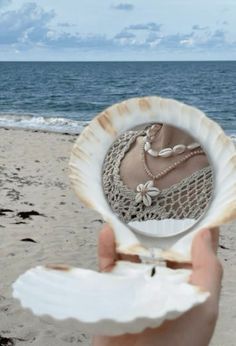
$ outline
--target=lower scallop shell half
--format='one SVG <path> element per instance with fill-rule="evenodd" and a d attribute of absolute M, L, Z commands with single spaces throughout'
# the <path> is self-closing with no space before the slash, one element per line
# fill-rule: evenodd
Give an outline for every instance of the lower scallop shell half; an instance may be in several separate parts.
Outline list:
<path fill-rule="evenodd" d="M 78 327 L 92 334 L 115 335 L 127 333 L 138 333 L 149 327 L 157 327 L 166 319 L 174 319 L 195 305 L 202 303 L 206 300 L 209 294 L 187 283 L 190 274 L 190 270 L 173 270 L 163 267 L 157 268 L 155 275 L 151 276 L 152 266 L 148 265 L 125 262 L 118 262 L 112 273 L 98 273 L 88 270 L 75 268 L 57 267 L 53 268 L 37 267 L 28 271 L 17 280 L 13 287 L 13 296 L 21 300 L 23 307 L 30 308 L 37 316 L 47 315 L 60 320 L 71 318 L 77 320 Z"/>

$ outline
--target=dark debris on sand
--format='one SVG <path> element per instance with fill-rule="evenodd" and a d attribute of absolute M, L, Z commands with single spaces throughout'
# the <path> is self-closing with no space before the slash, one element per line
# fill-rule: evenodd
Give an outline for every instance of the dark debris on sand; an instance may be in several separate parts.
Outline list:
<path fill-rule="evenodd" d="M 13 210 L 7 209 L 0 209 L 0 216 L 4 216 L 7 214 L 5 213 L 13 212 Z"/>
<path fill-rule="evenodd" d="M 15 341 L 20 341 L 22 342 L 27 340 L 25 339 L 14 337 L 4 337 L 0 335 L 0 346 L 13 346 L 15 345 Z"/>
<path fill-rule="evenodd" d="M 103 223 L 103 220 L 101 219 L 95 219 L 93 220 L 92 221 L 92 222 L 96 222 Z"/>
<path fill-rule="evenodd" d="M 38 242 L 31 238 L 24 238 L 22 239 L 21 240 L 21 241 L 25 242 L 29 242 L 36 243 Z"/>
<path fill-rule="evenodd" d="M 0 336 L 0 346 L 14 346 L 15 344 L 14 340 L 11 338 L 4 337 Z"/>
<path fill-rule="evenodd" d="M 223 249 L 229 250 L 230 248 L 227 247 L 221 244 L 219 244 L 219 247 Z"/>
<path fill-rule="evenodd" d="M 32 210 L 30 211 L 18 212 L 16 215 L 21 218 L 24 219 L 31 219 L 31 216 L 46 216 L 34 210 Z"/>
<path fill-rule="evenodd" d="M 31 211 L 21 211 L 16 213 L 15 215 L 23 220 L 28 219 L 32 220 L 31 216 L 45 216 L 45 215 L 38 212 L 34 210 L 29 210 Z M 6 209 L 0 208 L 0 216 L 5 216 L 9 214 L 7 213 L 15 213 L 14 211 L 10 209 Z M 14 223 L 16 224 L 24 223 L 26 222 L 19 221 L 17 222 Z"/>

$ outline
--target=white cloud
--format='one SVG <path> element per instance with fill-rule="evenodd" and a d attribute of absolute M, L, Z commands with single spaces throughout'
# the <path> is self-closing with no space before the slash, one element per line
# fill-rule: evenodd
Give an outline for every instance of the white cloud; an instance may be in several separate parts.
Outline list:
<path fill-rule="evenodd" d="M 151 23 L 142 24 L 130 25 L 130 26 L 125 29 L 127 30 L 139 30 L 156 31 L 160 31 L 161 27 L 161 25 L 153 22 L 149 22 Z"/>
<path fill-rule="evenodd" d="M 133 47 L 136 46 L 140 48 L 141 47 L 156 47 L 159 43 L 162 36 L 161 31 L 160 33 L 161 27 L 161 25 L 156 23 L 150 22 L 148 23 L 131 25 L 127 27 L 126 27 L 119 33 L 115 36 L 115 39 L 119 41 L 118 42 L 123 44 L 125 43 Z"/>
<path fill-rule="evenodd" d="M 195 25 L 191 34 L 188 35 L 185 39 L 187 46 L 188 46 L 187 42 L 191 42 L 190 46 L 197 49 L 209 49 L 213 50 L 222 49 L 222 50 L 228 48 L 226 49 L 234 48 L 234 46 L 231 42 L 227 40 L 227 36 L 225 31 L 222 29 L 211 30 L 211 28 L 209 27 L 201 27 L 197 25 Z"/>
<path fill-rule="evenodd" d="M 56 24 L 60 27 L 69 28 L 77 26 L 75 24 L 71 24 L 66 22 L 64 22 Z"/>
<path fill-rule="evenodd" d="M 138 48 L 142 47 L 146 49 L 156 49 L 157 52 L 176 52 L 187 51 L 191 52 L 198 51 L 212 51 L 212 52 L 228 50 L 236 50 L 236 43 L 228 42 L 226 32 L 222 29 L 211 30 L 211 28 L 206 26 L 194 25 L 190 33 L 165 34 L 165 32 L 161 30 L 162 26 L 156 23 L 148 23 L 146 24 L 138 24 L 127 27 L 115 37 L 121 40 L 121 42 L 133 47 L 135 46 Z M 135 41 L 133 35 L 129 35 L 135 32 Z"/>
<path fill-rule="evenodd" d="M 112 8 L 116 10 L 129 11 L 133 10 L 134 8 L 134 6 L 132 4 L 128 3 L 120 3 L 116 5 L 112 5 Z"/>
<path fill-rule="evenodd" d="M 113 38 L 118 39 L 126 39 L 135 38 L 136 36 L 136 35 L 130 32 L 124 30 L 124 31 L 121 32 L 114 36 L 116 37 Z"/>
<path fill-rule="evenodd" d="M 203 31 L 208 30 L 208 27 L 202 27 L 199 25 L 193 25 L 192 29 L 195 30 Z"/>
<path fill-rule="evenodd" d="M 34 3 L 27 3 L 22 6 L 18 11 L 7 11 L 3 13 L 0 18 L 0 44 L 12 44 L 41 41 L 45 39 L 48 29 L 49 22 L 56 14 L 52 11 L 47 12 L 43 10 Z"/>
<path fill-rule="evenodd" d="M 190 47 L 193 46 L 194 42 L 193 39 L 189 38 L 190 39 L 186 39 L 180 40 L 180 44 L 186 46 Z"/>
<path fill-rule="evenodd" d="M 0 0 L 0 8 L 3 7 L 7 6 L 11 4 L 12 0 Z"/>
<path fill-rule="evenodd" d="M 133 50 L 138 52 L 141 50 L 146 53 L 151 52 L 161 53 L 166 52 L 170 52 L 174 54 L 175 52 L 216 51 L 232 50 L 236 51 L 236 43 L 229 42 L 227 35 L 222 26 L 217 29 L 213 30 L 209 27 L 196 24 L 192 26 L 191 32 L 185 33 L 166 34 L 163 27 L 160 23 L 152 22 L 134 24 L 124 27 L 124 29 L 109 38 L 105 35 L 89 34 L 83 34 L 74 30 L 72 32 L 68 32 L 73 25 L 66 22 L 59 22 L 56 26 L 52 27 L 52 22 L 56 17 L 55 11 L 46 11 L 36 4 L 31 2 L 25 4 L 17 10 L 3 11 L 0 17 L 0 44 L 5 50 L 7 46 L 12 47 L 17 51 L 27 51 L 39 47 L 43 47 L 51 51 L 60 52 L 61 50 L 74 49 L 78 51 L 96 52 L 109 51 L 119 52 Z M 0 0 L 0 6 L 4 1 Z"/>
<path fill-rule="evenodd" d="M 149 47 L 153 48 L 158 47 L 161 43 L 164 36 L 162 33 L 150 32 L 148 36 L 145 41 L 145 42 Z"/>
<path fill-rule="evenodd" d="M 52 30 L 50 26 L 52 20 L 55 16 L 54 11 L 45 11 L 34 3 L 26 3 L 18 10 L 4 12 L 0 18 L 0 45 L 14 45 L 15 49 L 26 50 L 31 48 L 34 46 L 42 46 L 50 48 L 84 48 L 105 49 L 114 45 L 113 41 L 103 36 L 94 34 L 84 35 L 77 33 L 74 34 Z M 61 25 L 66 29 L 67 25 Z"/>

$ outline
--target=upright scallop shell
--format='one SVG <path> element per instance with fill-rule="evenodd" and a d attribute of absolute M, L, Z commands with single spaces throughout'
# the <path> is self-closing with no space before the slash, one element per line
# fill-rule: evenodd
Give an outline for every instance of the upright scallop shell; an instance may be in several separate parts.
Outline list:
<path fill-rule="evenodd" d="M 104 220 L 111 225 L 115 233 L 118 253 L 153 256 L 153 248 L 155 248 L 157 257 L 165 260 L 169 259 L 177 261 L 190 261 L 190 252 L 192 240 L 196 232 L 204 227 L 216 227 L 233 220 L 236 216 L 236 154 L 235 147 L 230 138 L 226 136 L 220 126 L 199 110 L 171 99 L 166 99 L 155 97 L 150 97 L 131 99 L 112 106 L 97 116 L 83 132 L 79 137 L 73 149 L 70 162 L 70 177 L 74 188 L 81 201 L 101 214 Z M 168 238 L 164 237 L 153 238 L 145 237 L 138 233 L 132 232 L 128 226 L 123 224 L 112 211 L 105 197 L 101 181 L 103 162 L 106 154 L 113 142 L 121 133 L 136 126 L 146 123 L 157 123 L 171 124 L 190 134 L 197 140 L 208 155 L 214 171 L 214 197 L 204 216 L 188 232 L 184 232 L 167 234 Z"/>
<path fill-rule="evenodd" d="M 150 264 L 118 262 L 110 273 L 99 273 L 89 270 L 59 266 L 38 267 L 30 270 L 19 277 L 13 286 L 13 295 L 20 300 L 23 306 L 31 309 L 37 316 L 46 314 L 58 319 L 73 318 L 77 320 L 81 328 L 93 334 L 115 335 L 140 332 L 148 327 L 158 327 L 164 320 L 175 318 L 194 306 L 204 302 L 209 294 L 188 283 L 191 271 L 179 269 L 173 270 L 160 266 L 165 260 L 184 261 L 191 261 L 190 251 L 193 237 L 202 228 L 219 226 L 236 218 L 236 154 L 234 144 L 216 123 L 208 118 L 200 111 L 176 101 L 154 97 L 147 97 L 128 100 L 110 107 L 95 118 L 79 137 L 73 149 L 70 162 L 70 177 L 74 188 L 81 201 L 87 206 L 99 212 L 105 221 L 111 225 L 115 233 L 117 252 L 138 255 L 149 260 Z M 201 145 L 208 154 L 214 170 L 214 195 L 210 205 L 203 218 L 193 225 L 193 220 L 166 220 L 156 221 L 160 230 L 158 238 L 144 228 L 153 227 L 153 220 L 143 224 L 138 231 L 133 222 L 128 225 L 123 224 L 112 211 L 104 195 L 101 176 L 104 158 L 113 141 L 123 132 L 144 123 L 165 123 L 177 126 L 192 135 Z M 182 230 L 183 226 L 191 228 L 187 231 Z"/>

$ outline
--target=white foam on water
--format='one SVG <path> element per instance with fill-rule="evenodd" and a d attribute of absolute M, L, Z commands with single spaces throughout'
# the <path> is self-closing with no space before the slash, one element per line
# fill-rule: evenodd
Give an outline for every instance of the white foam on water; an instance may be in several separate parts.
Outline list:
<path fill-rule="evenodd" d="M 0 127 L 11 128 L 16 128 L 38 130 L 50 132 L 55 132 L 75 134 L 80 134 L 84 128 L 89 124 L 89 121 L 82 121 L 76 120 L 60 117 L 47 117 L 35 115 L 23 114 L 24 115 L 16 114 L 0 114 Z M 225 130 L 226 134 L 231 138 L 236 146 L 236 130 Z"/>
<path fill-rule="evenodd" d="M 228 136 L 230 137 L 236 147 L 236 130 L 227 130 L 225 131 Z"/>
<path fill-rule="evenodd" d="M 89 123 L 89 121 L 80 121 L 69 119 L 58 117 L 48 117 L 27 115 L 5 114 L 0 115 L 0 127 L 11 128 L 18 128 L 25 129 L 38 130 L 52 132 L 68 133 L 73 134 L 79 134 Z"/>

